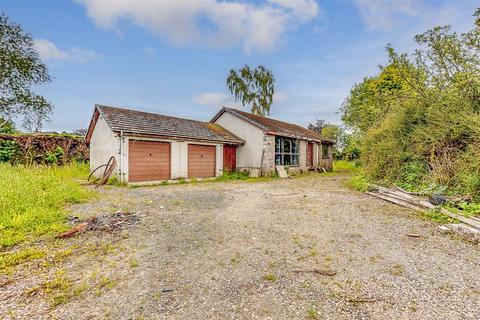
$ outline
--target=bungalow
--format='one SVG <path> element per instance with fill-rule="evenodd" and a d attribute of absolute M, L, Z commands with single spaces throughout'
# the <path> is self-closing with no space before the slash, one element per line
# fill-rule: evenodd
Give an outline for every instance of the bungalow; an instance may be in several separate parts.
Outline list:
<path fill-rule="evenodd" d="M 323 168 L 331 170 L 333 153 L 332 148 L 333 142 L 320 136 L 314 132 L 299 126 L 229 108 L 223 108 L 208 122 L 198 121 L 96 104 L 85 140 L 90 148 L 90 166 L 91 170 L 107 162 L 113 155 L 118 163 L 114 173 L 122 182 L 137 183 L 144 183 L 183 178 L 205 178 L 219 176 L 226 170 L 244 170 L 259 169 L 264 174 L 275 170 L 275 166 L 280 165 L 288 166 L 292 170 L 298 169 Z"/>
<path fill-rule="evenodd" d="M 237 155 L 237 166 L 239 170 L 258 168 L 264 173 L 275 171 L 275 166 L 285 166 L 292 170 L 306 170 L 314 168 L 323 168 L 331 171 L 333 163 L 333 141 L 322 137 L 315 132 L 304 128 L 300 126 L 234 109 L 223 107 L 213 118 L 210 122 L 218 124 L 247 142 L 238 146 Z"/>

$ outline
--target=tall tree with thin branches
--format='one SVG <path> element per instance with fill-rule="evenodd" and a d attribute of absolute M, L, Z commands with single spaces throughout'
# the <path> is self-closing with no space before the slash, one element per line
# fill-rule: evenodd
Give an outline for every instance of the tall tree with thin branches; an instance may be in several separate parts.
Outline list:
<path fill-rule="evenodd" d="M 31 35 L 25 32 L 20 25 L 9 20 L 9 18 L 0 12 L 0 116 L 7 120 L 16 117 L 22 117 L 25 128 L 32 129 L 30 128 L 39 129 L 43 121 L 47 120 L 53 108 L 51 104 L 43 97 L 33 92 L 31 88 L 32 86 L 51 81 L 47 68 L 40 58 L 34 46 L 34 41 Z"/>
<path fill-rule="evenodd" d="M 271 106 L 273 101 L 275 79 L 272 72 L 268 69 L 261 65 L 254 69 L 252 69 L 246 65 L 244 67 L 238 70 L 230 70 L 227 80 L 227 85 L 229 90 L 235 97 L 235 101 L 241 101 L 242 105 L 251 105 L 251 112 L 262 116 L 269 115 Z"/>

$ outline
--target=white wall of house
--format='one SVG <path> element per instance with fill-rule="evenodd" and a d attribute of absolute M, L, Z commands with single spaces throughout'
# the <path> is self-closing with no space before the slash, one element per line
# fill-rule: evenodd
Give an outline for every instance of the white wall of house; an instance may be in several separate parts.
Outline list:
<path fill-rule="evenodd" d="M 237 152 L 237 167 L 239 170 L 253 168 L 261 168 L 262 154 L 264 146 L 264 138 L 265 134 L 264 131 L 239 117 L 226 112 L 224 112 L 215 122 L 226 129 L 239 137 L 245 141 L 244 145 L 238 147 Z"/>
<path fill-rule="evenodd" d="M 118 174 L 119 150 L 119 138 L 111 129 L 103 117 L 100 115 L 96 123 L 95 128 L 92 134 L 90 142 L 90 170 L 92 171 L 99 166 L 107 163 L 111 156 L 115 156 L 117 163 L 117 167 L 115 171 Z M 103 170 L 101 169 L 96 172 L 97 177 L 103 175 Z"/>
<path fill-rule="evenodd" d="M 187 178 L 188 172 L 188 146 L 187 142 L 183 141 L 171 141 L 171 178 L 176 179 Z"/>
<path fill-rule="evenodd" d="M 221 176 L 223 173 L 223 144 L 217 144 L 216 147 L 216 176 Z"/>

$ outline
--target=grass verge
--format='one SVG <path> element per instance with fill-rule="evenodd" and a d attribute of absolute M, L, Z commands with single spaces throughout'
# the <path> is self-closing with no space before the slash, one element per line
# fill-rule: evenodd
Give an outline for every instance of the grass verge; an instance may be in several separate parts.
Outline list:
<path fill-rule="evenodd" d="M 41 236 L 52 236 L 66 229 L 65 221 L 67 217 L 67 213 L 64 208 L 66 204 L 79 203 L 86 200 L 91 196 L 92 192 L 80 186 L 74 179 L 85 179 L 88 175 L 88 166 L 81 164 L 55 167 L 35 166 L 31 167 L 19 166 L 14 166 L 7 164 L 0 164 L 0 251 L 23 242 L 33 240 Z M 0 267 L 2 264 L 2 256 L 0 256 Z"/>
<path fill-rule="evenodd" d="M 368 178 L 364 172 L 363 167 L 359 163 L 355 162 L 341 160 L 339 161 L 335 161 L 333 165 L 333 172 L 339 172 L 351 174 L 351 178 L 348 179 L 346 183 L 347 187 L 361 192 L 372 191 L 371 181 Z"/>

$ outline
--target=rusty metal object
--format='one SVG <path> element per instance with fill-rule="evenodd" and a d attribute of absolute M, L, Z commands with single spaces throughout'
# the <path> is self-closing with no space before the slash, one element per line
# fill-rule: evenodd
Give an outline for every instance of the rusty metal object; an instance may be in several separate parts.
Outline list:
<path fill-rule="evenodd" d="M 98 183 L 96 187 L 97 188 L 103 185 L 107 182 L 116 166 L 116 160 L 114 156 L 112 156 L 107 163 L 99 166 L 93 170 L 90 174 L 87 180 L 93 184 Z M 100 168 L 105 168 L 103 173 L 101 177 L 99 177 L 92 181 L 89 180 L 93 177 L 94 177 L 94 173 L 98 170 L 102 169 Z"/>

